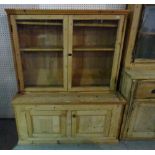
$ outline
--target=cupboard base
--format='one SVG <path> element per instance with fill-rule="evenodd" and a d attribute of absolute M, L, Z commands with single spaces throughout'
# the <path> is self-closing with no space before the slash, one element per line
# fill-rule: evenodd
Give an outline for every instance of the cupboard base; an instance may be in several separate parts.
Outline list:
<path fill-rule="evenodd" d="M 27 140 L 23 141 L 21 140 L 18 141 L 18 145 L 34 144 L 105 144 L 103 143 L 108 144 L 115 144 L 119 142 L 118 139 L 107 139 L 109 138 L 105 139 L 107 138 L 103 139 L 96 139 L 92 138 L 91 140 L 81 139 L 72 139 L 66 138 L 68 139 L 53 139 L 47 140 L 41 139 L 43 140 L 39 139 L 41 140 L 34 139 L 36 140 Z"/>
<path fill-rule="evenodd" d="M 122 113 L 124 108 L 125 102 L 119 95 L 119 97 L 112 95 L 108 100 L 108 94 L 98 94 L 97 96 L 92 94 L 82 95 L 77 94 L 77 96 L 73 94 L 71 96 L 65 95 L 65 98 L 58 96 L 54 93 L 55 97 L 50 96 L 46 95 L 21 95 L 16 97 L 13 101 L 19 138 L 19 144 L 32 144 L 65 143 L 114 143 L 118 142 L 118 138 L 121 124 L 122 120 Z M 73 96 L 74 100 L 70 100 Z M 58 102 L 55 101 L 56 97 Z M 68 103 L 65 101 L 70 101 Z"/>

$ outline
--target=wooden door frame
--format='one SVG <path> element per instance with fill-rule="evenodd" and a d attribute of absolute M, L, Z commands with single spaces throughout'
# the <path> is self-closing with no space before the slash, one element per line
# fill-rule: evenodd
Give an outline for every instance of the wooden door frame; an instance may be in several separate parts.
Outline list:
<path fill-rule="evenodd" d="M 17 76 L 18 80 L 17 78 L 19 88 L 19 92 L 32 92 L 55 91 L 67 91 L 67 51 L 68 47 L 67 43 L 68 39 L 68 16 L 62 15 L 53 15 L 55 16 L 47 15 L 10 15 L 10 28 L 12 31 L 12 37 L 13 49 L 14 53 L 16 70 Z M 20 51 L 18 34 L 16 20 L 25 20 L 29 19 L 37 20 L 38 19 L 43 20 L 47 20 L 52 19 L 50 20 L 59 19 L 63 20 L 63 86 L 62 88 L 54 87 L 56 88 L 48 87 L 44 88 L 38 87 L 25 87 L 24 82 L 24 78 L 22 64 L 21 56 Z"/>
<path fill-rule="evenodd" d="M 71 91 L 111 91 L 116 90 L 116 88 L 118 77 L 120 65 L 121 58 L 123 46 L 124 37 L 125 33 L 126 23 L 126 19 L 124 15 L 81 15 L 83 16 L 77 15 L 70 15 L 69 18 L 69 31 L 68 52 L 68 90 Z M 118 23 L 116 39 L 115 48 L 114 53 L 112 70 L 110 82 L 110 86 L 108 87 L 79 87 L 72 87 L 72 60 L 73 48 L 72 50 L 73 44 L 73 20 L 89 20 L 87 19 L 92 20 L 100 19 L 111 20 L 116 20 L 120 21 Z"/>
<path fill-rule="evenodd" d="M 130 69 L 140 69 L 144 70 L 145 67 L 145 70 L 150 70 L 155 69 L 155 60 L 148 59 L 142 58 L 144 59 L 134 58 L 133 57 L 134 47 L 135 47 L 137 35 L 138 35 L 138 31 L 140 23 L 142 13 L 143 9 L 143 5 L 141 4 L 130 4 L 129 6 L 128 4 L 128 9 L 129 9 L 131 13 L 130 13 L 128 25 L 129 32 L 128 30 L 126 37 L 127 42 L 125 48 L 124 66 L 125 68 Z"/>

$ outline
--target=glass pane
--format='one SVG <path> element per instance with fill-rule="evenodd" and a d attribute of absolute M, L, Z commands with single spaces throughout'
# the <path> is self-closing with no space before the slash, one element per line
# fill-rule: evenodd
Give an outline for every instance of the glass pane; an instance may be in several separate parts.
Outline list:
<path fill-rule="evenodd" d="M 113 57 L 115 48 L 115 43 L 118 24 L 117 21 L 99 20 L 76 20 L 73 24 L 73 57 L 72 64 L 73 62 L 72 75 L 72 85 L 73 87 L 84 86 L 88 87 L 91 86 L 95 86 L 99 87 L 108 86 L 110 85 L 111 74 L 113 61 Z"/>
<path fill-rule="evenodd" d="M 38 51 L 37 53 L 35 52 L 23 52 L 22 54 L 23 68 L 25 84 L 27 86 L 47 86 L 51 86 L 62 87 L 63 85 L 63 63 L 62 65 L 63 59 L 63 53 L 61 52 L 53 52 L 55 51 L 50 52 L 46 52 Z"/>
<path fill-rule="evenodd" d="M 111 73 L 113 60 L 113 53 L 109 52 L 97 52 L 92 51 L 92 52 L 81 51 L 79 52 L 74 52 L 73 55 L 73 62 L 72 79 L 73 79 L 72 84 L 74 86 L 109 86 L 110 82 Z"/>
<path fill-rule="evenodd" d="M 135 50 L 135 57 L 138 58 L 155 59 L 155 19 L 155 6 L 145 6 L 143 12 L 142 22 L 140 26 L 140 29 L 138 35 L 137 42 Z"/>
<path fill-rule="evenodd" d="M 17 20 L 17 24 L 19 39 L 21 56 L 22 56 L 23 69 L 25 85 L 27 86 L 42 87 L 63 87 L 63 20 Z"/>
<path fill-rule="evenodd" d="M 90 20 L 86 21 L 74 21 L 73 36 L 73 47 L 76 48 L 80 47 L 88 48 L 86 47 L 97 48 L 113 48 L 115 47 L 115 43 L 117 27 L 117 21 L 113 21 L 95 20 L 88 21 Z"/>
<path fill-rule="evenodd" d="M 36 21 L 38 20 L 33 21 L 29 20 L 23 21 L 19 20 L 21 21 L 17 21 L 18 27 L 19 36 L 20 48 L 44 48 L 42 49 L 49 48 L 62 48 L 63 43 L 62 34 L 63 31 L 62 26 L 62 20 L 53 20 L 48 20 Z"/>

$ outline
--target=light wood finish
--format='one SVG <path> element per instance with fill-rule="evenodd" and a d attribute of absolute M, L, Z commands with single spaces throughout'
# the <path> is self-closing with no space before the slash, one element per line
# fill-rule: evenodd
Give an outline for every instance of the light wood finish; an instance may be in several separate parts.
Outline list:
<path fill-rule="evenodd" d="M 126 136 L 134 139 L 137 138 L 153 139 L 154 138 L 155 140 L 155 112 L 154 114 L 155 108 L 155 101 L 151 102 L 149 102 L 149 101 L 145 103 L 141 102 L 137 102 L 135 101 L 133 110 L 130 117 L 130 121 L 128 127 L 127 135 Z"/>
<path fill-rule="evenodd" d="M 142 99 L 145 98 L 155 98 L 155 80 L 140 80 L 139 82 L 138 80 L 137 90 L 135 96 L 135 98 L 139 99 L 142 98 Z"/>
<path fill-rule="evenodd" d="M 8 12 L 8 16 L 13 16 L 17 34 L 17 27 L 18 31 L 19 40 L 17 45 L 20 44 L 17 48 L 20 53 L 22 60 L 18 61 L 18 65 L 20 70 L 21 78 L 23 85 L 22 91 L 26 91 L 30 92 L 37 91 L 37 92 L 44 91 L 104 91 L 115 90 L 117 82 L 121 57 L 121 53 L 123 45 L 124 32 L 126 25 L 126 16 L 128 11 L 121 11 L 115 14 L 109 11 L 92 12 L 92 15 L 88 15 L 91 11 L 86 11 L 83 15 L 79 14 L 84 11 L 64 11 L 66 14 L 62 11 L 55 15 L 56 11 L 42 11 L 42 14 L 38 15 L 36 9 L 36 14 L 31 10 L 12 10 Z M 86 52 L 90 56 L 79 59 L 80 55 L 77 59 L 74 53 Z M 82 61 L 88 63 L 87 67 L 82 69 L 76 65 L 83 64 Z M 87 26 L 91 29 L 87 31 L 87 28 L 83 31 L 81 31 L 81 26 Z M 92 52 L 95 54 L 94 59 L 97 63 L 95 64 L 92 60 Z M 78 74 L 82 74 L 83 78 L 76 79 Z M 80 23 L 76 21 L 83 21 L 85 20 L 89 22 Z M 82 37 L 87 39 L 85 41 L 81 40 Z M 37 27 L 34 32 L 33 26 Z M 44 34 L 43 29 L 47 29 Z M 73 75 L 75 71 L 77 72 L 75 76 Z M 102 56 L 104 60 L 101 60 Z M 10 14 L 12 11 L 13 15 Z M 84 36 L 84 32 L 86 31 Z"/>
<path fill-rule="evenodd" d="M 17 66 L 19 79 L 20 91 L 25 91 L 27 88 L 25 87 L 31 87 L 35 84 L 37 84 L 41 86 L 44 85 L 50 85 L 55 82 L 63 88 L 57 88 L 59 89 L 53 88 L 45 88 L 45 89 L 40 87 L 37 91 L 47 91 L 45 90 L 52 91 L 62 91 L 67 90 L 67 53 L 68 45 L 66 37 L 68 33 L 68 17 L 59 15 L 52 17 L 48 17 L 48 20 L 51 20 L 58 19 L 63 21 L 63 32 L 62 36 L 64 36 L 59 40 L 60 44 L 62 39 L 62 42 L 63 46 L 61 49 L 60 46 L 54 46 L 51 48 L 44 48 L 32 47 L 30 46 L 30 48 L 26 45 L 30 45 L 31 45 L 30 41 L 27 41 L 31 38 L 27 38 L 27 40 L 23 41 L 22 42 L 23 36 L 22 35 L 24 31 L 20 34 L 20 29 L 19 32 L 19 36 L 17 33 L 17 24 L 19 23 L 14 20 L 18 19 L 17 16 L 11 16 L 11 24 L 14 25 L 13 29 L 13 33 L 15 47 L 15 51 L 17 59 Z M 54 54 L 56 57 L 56 54 L 58 59 L 53 60 L 55 59 L 50 57 L 48 59 L 49 64 L 47 69 L 43 69 L 44 68 L 41 64 L 47 66 L 47 62 L 46 64 L 42 64 L 42 63 L 45 59 L 45 54 L 43 58 L 40 57 L 40 52 L 56 52 L 63 51 L 62 57 L 62 61 L 60 57 L 60 60 L 59 57 L 60 53 Z M 52 64 L 56 67 L 61 65 L 61 60 L 62 62 L 62 74 L 64 75 L 59 74 L 59 75 L 54 70 L 56 70 L 56 68 L 52 71 L 54 76 L 57 74 L 58 76 L 54 81 L 49 80 L 49 76 L 50 76 L 49 72 L 51 61 L 58 61 L 56 60 L 60 61 L 56 64 Z M 40 63 L 36 66 L 39 67 L 39 65 L 42 69 L 42 70 L 36 73 L 36 69 L 33 64 L 37 64 L 40 59 Z M 38 52 L 38 53 L 35 57 L 33 56 L 32 55 L 32 59 L 28 59 L 25 57 L 31 57 L 32 53 L 33 52 Z M 20 59 L 22 54 L 24 56 L 24 61 Z M 37 87 L 34 89 L 27 89 L 30 91 L 37 90 L 37 88 Z M 57 40 L 53 40 L 51 44 L 55 45 L 57 44 L 53 42 Z M 41 31 L 38 29 L 35 30 L 40 33 Z M 23 74 L 23 70 L 22 65 L 24 68 L 24 77 Z M 42 20 L 45 20 L 47 15 L 44 15 L 45 18 Z M 26 34 L 25 32 L 25 37 L 27 37 L 28 33 Z M 20 46 L 23 48 L 19 48 L 19 44 L 20 42 Z M 57 83 L 56 80 L 58 81 L 59 80 L 61 82 Z M 37 77 L 37 79 L 35 78 L 34 73 Z M 42 26 L 46 26 L 46 21 L 44 25 Z M 33 76 L 33 77 L 29 74 L 30 72 Z M 20 51 L 25 53 L 21 54 Z M 61 79 L 62 75 L 63 77 L 62 81 Z M 28 16 L 29 20 L 31 17 Z M 54 23 L 49 23 L 52 24 L 56 24 Z M 20 37 L 18 39 L 17 35 L 18 36 Z M 27 51 L 28 52 L 30 53 L 28 55 Z M 29 48 L 25 48 L 25 46 L 27 47 Z M 17 43 L 15 43 L 15 42 L 19 42 Z M 43 23 L 45 22 L 40 22 Z M 32 41 L 35 42 L 37 41 Z"/>
<path fill-rule="evenodd" d="M 65 14 L 66 16 L 66 14 L 70 15 L 74 14 L 78 14 L 82 15 L 87 14 L 108 14 L 106 15 L 110 14 L 119 15 L 124 14 L 122 15 L 126 15 L 130 12 L 127 10 L 116 10 L 118 11 L 114 10 L 38 10 L 34 9 L 36 10 L 30 9 L 32 10 L 28 9 L 30 10 L 26 9 L 28 10 L 16 9 L 5 9 L 5 10 L 9 16 L 10 14 L 19 15 L 24 15 L 22 14 L 26 15 L 24 14 L 28 15 L 31 14 L 31 15 L 35 14 L 34 15 L 40 14 L 38 15 L 45 14 L 52 14 L 56 15 L 61 14 L 59 15 Z"/>
<path fill-rule="evenodd" d="M 88 51 L 88 52 L 92 51 L 109 52 L 114 52 L 114 59 L 112 56 L 112 60 L 107 61 L 110 63 L 113 61 L 112 73 L 111 74 L 110 87 L 111 91 L 116 89 L 116 84 L 118 77 L 119 68 L 121 57 L 122 45 L 123 43 L 124 33 L 126 25 L 126 21 L 124 17 L 122 16 L 113 16 L 111 15 L 107 16 L 103 15 L 97 16 L 92 16 L 84 15 L 82 16 L 76 15 L 68 17 L 70 21 L 69 27 L 70 25 L 69 40 L 69 52 L 70 56 L 68 58 L 68 62 L 69 66 L 68 71 L 68 87 L 70 91 L 97 91 L 103 91 L 105 86 L 103 84 L 102 88 L 95 86 L 89 86 L 89 81 L 90 81 L 94 80 L 89 78 L 94 75 L 89 75 L 93 73 L 91 73 L 91 69 L 87 71 L 88 70 L 84 69 L 83 74 L 86 74 L 82 76 L 89 76 L 86 78 L 88 83 L 87 85 L 85 78 L 84 80 L 84 78 L 79 79 L 81 83 L 81 87 L 80 85 L 74 86 L 74 81 L 76 81 L 76 78 L 73 82 L 74 77 L 76 77 L 72 75 L 74 74 L 72 70 L 76 70 L 76 74 L 78 74 L 78 70 L 80 69 L 80 67 L 72 69 L 74 62 L 74 66 L 76 66 L 75 63 L 82 65 L 82 63 L 83 65 L 81 58 L 79 62 L 78 62 L 78 58 L 76 59 L 74 52 L 80 52 Z M 96 33 L 95 29 L 91 31 L 90 35 L 90 36 L 86 38 L 91 38 L 88 40 L 83 40 L 82 37 L 84 37 L 81 28 L 79 31 L 76 27 L 76 24 L 82 24 L 80 23 L 73 24 L 73 22 L 78 20 L 80 21 L 89 20 L 107 20 L 109 21 L 114 20 L 119 22 L 117 30 L 116 43 L 116 45 L 114 40 L 115 47 L 113 48 L 97 48 L 99 47 L 93 48 L 91 46 L 91 49 L 86 47 L 84 49 L 83 43 L 88 43 L 87 47 L 88 46 L 90 42 L 92 46 L 94 39 L 90 40 L 92 38 L 93 38 L 91 35 Z M 105 41 L 103 37 L 101 37 L 102 41 L 98 41 L 97 44 L 101 42 L 105 43 L 109 41 Z M 110 29 L 107 34 L 109 35 L 110 37 L 110 33 L 114 31 Z M 97 84 L 103 82 L 98 80 L 100 79 L 96 79 Z M 87 57 L 84 61 L 88 61 L 89 57 Z M 90 66 L 93 66 L 93 62 L 91 62 Z M 106 30 L 102 31 L 105 33 L 102 34 L 106 34 L 105 32 L 107 32 Z M 94 74 L 98 75 L 99 71 L 97 74 L 97 72 Z M 85 34 L 89 34 L 88 32 L 86 33 L 85 31 Z M 98 60 L 94 60 L 98 62 L 100 61 Z M 106 62 L 106 61 L 107 60 L 103 61 L 101 62 Z M 107 87 L 107 83 L 106 81 L 106 85 Z M 115 35 L 114 33 L 111 34 Z M 111 68 L 107 69 L 110 70 Z M 77 76 L 79 77 L 82 75 Z M 79 47 L 81 46 L 82 48 Z M 80 71 L 79 72 L 81 75 Z"/>
<path fill-rule="evenodd" d="M 46 143 L 46 140 L 53 141 L 53 143 L 58 143 L 71 142 L 82 143 L 86 142 L 93 143 L 98 143 L 116 142 L 118 137 L 119 129 L 121 121 L 122 112 L 125 102 L 123 99 L 112 94 L 106 94 L 102 93 L 98 96 L 98 100 L 96 100 L 96 94 L 92 93 L 72 93 L 74 94 L 60 93 L 59 95 L 54 92 L 52 96 L 50 92 L 50 94 L 39 94 L 20 95 L 16 97 L 13 101 L 13 105 L 16 113 L 17 124 L 19 136 L 19 143 Z M 74 114 L 76 115 L 74 118 Z"/>
<path fill-rule="evenodd" d="M 89 138 L 98 137 L 116 137 L 118 136 L 119 128 L 120 118 L 121 118 L 119 114 L 121 113 L 122 108 L 116 105 L 111 106 L 111 107 L 107 105 L 108 106 L 104 106 L 104 110 L 78 111 L 73 111 L 72 114 L 72 135 L 75 137 L 91 137 Z M 115 122 L 119 123 L 116 126 Z"/>
<path fill-rule="evenodd" d="M 149 71 L 145 72 L 141 70 L 125 70 L 122 75 L 121 87 L 121 92 L 128 102 L 127 106 L 125 108 L 125 112 L 123 118 L 123 123 L 122 125 L 120 137 L 123 139 L 154 139 L 155 137 L 155 131 L 154 129 L 155 119 L 154 113 L 155 103 L 154 96 L 155 98 L 154 91 L 154 85 L 155 75 L 153 71 Z"/>
<path fill-rule="evenodd" d="M 41 52 L 39 51 L 47 52 L 52 51 L 50 52 L 54 51 L 58 51 L 62 52 L 63 50 L 63 48 L 46 48 L 48 49 L 44 48 L 23 48 L 19 50 L 22 52 Z"/>
<path fill-rule="evenodd" d="M 30 135 L 29 133 L 29 137 L 54 137 L 65 137 L 66 135 L 66 111 L 43 111 L 42 109 L 38 110 L 32 109 L 33 110 L 29 110 L 26 118 L 27 124 L 28 133 L 32 132 L 31 133 Z M 28 116 L 30 119 L 29 121 L 27 118 Z"/>
<path fill-rule="evenodd" d="M 16 95 L 13 101 L 13 104 L 16 105 L 20 105 L 27 104 L 25 105 L 37 104 L 42 105 L 50 103 L 62 104 L 62 103 L 66 104 L 77 104 L 77 108 L 78 106 L 78 104 L 89 103 L 101 104 L 102 103 L 108 104 L 113 103 L 121 104 L 125 104 L 127 102 L 118 94 L 111 93 L 89 92 L 90 93 L 82 92 L 73 92 L 67 93 L 67 92 L 47 93 L 44 92 L 40 93 L 28 93 L 23 95 L 21 94 Z M 71 108 L 70 105 L 68 105 L 69 110 Z M 63 110 L 63 105 L 62 108 Z M 87 106 L 86 107 L 87 109 Z"/>
<path fill-rule="evenodd" d="M 122 71 L 130 77 L 128 78 L 139 80 L 150 80 L 148 79 L 152 80 L 155 79 L 155 72 L 152 70 L 147 69 L 147 71 L 145 71 L 141 68 L 142 69 L 138 68 L 140 69 L 136 68 L 138 69 L 133 69 L 131 70 L 127 69 L 124 71 Z"/>
<path fill-rule="evenodd" d="M 90 24 L 86 23 L 86 24 L 81 23 L 77 23 L 73 25 L 75 26 L 88 27 L 117 27 L 117 25 L 113 24 Z"/>
<path fill-rule="evenodd" d="M 134 48 L 136 37 L 138 29 L 140 17 L 142 8 L 142 5 L 140 4 L 135 4 L 137 5 L 132 5 L 131 8 L 132 14 L 131 14 L 132 16 L 130 20 L 132 21 L 131 24 L 131 25 L 128 38 L 128 43 L 126 48 L 126 52 L 125 61 L 124 60 L 125 64 L 126 69 L 127 68 L 131 67 L 132 59 L 133 48 Z"/>
<path fill-rule="evenodd" d="M 130 100 L 130 96 L 132 92 L 132 87 L 134 80 L 137 83 L 135 88 L 134 89 L 134 93 L 133 98 L 142 99 L 153 98 L 155 97 L 153 89 L 154 91 L 155 87 L 155 76 L 154 72 L 150 71 L 146 72 L 139 70 L 126 70 L 128 71 L 124 71 L 122 75 L 121 86 L 121 91 L 123 95 L 126 99 Z"/>
<path fill-rule="evenodd" d="M 73 111 L 72 114 L 72 136 L 77 137 L 104 137 L 108 136 L 110 128 L 111 116 L 111 111 L 108 109 L 107 111 L 105 107 L 105 110 L 89 111 Z"/>
<path fill-rule="evenodd" d="M 17 67 L 17 76 L 21 79 L 20 84 L 20 93 L 12 101 L 15 112 L 19 140 L 19 144 L 64 143 L 114 143 L 118 142 L 119 133 L 121 128 L 123 112 L 126 102 L 116 89 L 120 67 L 126 23 L 128 11 L 126 10 L 113 11 L 109 10 L 106 11 L 100 10 L 16 10 L 9 9 L 7 12 L 9 18 L 11 17 L 10 23 L 13 24 L 13 36 L 15 32 L 14 42 Z"/>
<path fill-rule="evenodd" d="M 10 18 L 11 26 L 12 32 L 13 30 L 12 34 L 13 32 L 12 36 L 14 47 L 14 53 L 16 62 L 14 63 L 18 64 L 15 66 L 17 67 L 18 83 L 20 91 L 23 92 L 24 90 L 24 80 L 23 73 L 22 64 L 20 52 L 19 47 L 19 40 L 18 35 L 16 22 L 14 16 L 11 15 Z"/>
<path fill-rule="evenodd" d="M 99 48 L 95 47 L 87 47 L 89 48 L 85 47 L 81 48 L 83 47 L 76 47 L 72 49 L 74 50 L 72 51 L 99 51 L 104 52 L 102 51 L 108 52 L 112 52 L 116 49 L 112 48 L 103 48 L 97 47 Z"/>
<path fill-rule="evenodd" d="M 134 54 L 135 56 L 134 49 L 135 45 L 137 36 L 139 31 L 139 27 L 142 16 L 143 6 L 142 4 L 137 4 L 135 5 L 131 4 L 133 5 L 128 5 L 128 8 L 131 12 L 129 18 L 127 35 L 126 36 L 127 43 L 125 45 L 125 54 L 124 63 L 124 67 L 130 69 L 128 68 L 135 69 L 144 69 L 144 66 L 146 71 L 149 70 L 154 70 L 155 68 L 155 64 L 154 66 L 155 61 L 153 59 L 149 59 L 145 58 L 141 59 L 138 58 L 134 59 Z M 154 32 L 140 32 L 140 34 L 150 36 L 150 35 L 154 35 Z"/>
<path fill-rule="evenodd" d="M 73 46 L 73 22 L 72 18 L 74 17 L 70 16 L 67 18 L 69 19 L 68 22 L 68 30 L 69 28 L 68 35 L 68 54 L 72 55 L 70 56 L 68 56 L 68 91 L 70 91 L 72 87 L 72 56 L 73 48 L 72 50 Z"/>
<path fill-rule="evenodd" d="M 67 60 L 68 52 L 68 33 L 69 29 L 68 24 L 68 17 L 66 17 L 68 16 L 64 17 L 63 26 L 64 24 L 63 29 L 63 46 L 64 50 L 63 55 L 63 73 L 64 71 L 63 76 L 64 90 L 67 91 L 68 89 L 68 74 L 67 76 L 68 72 L 67 70 L 68 66 L 68 58 Z"/>
<path fill-rule="evenodd" d="M 110 88 L 113 90 L 116 90 L 116 84 L 118 77 L 120 65 L 121 58 L 123 45 L 122 47 L 121 43 L 123 43 L 124 39 L 126 25 L 126 21 L 124 17 L 122 16 L 120 19 L 118 28 L 117 33 L 116 41 L 115 46 L 115 52 L 113 60 L 112 72 L 110 84 Z"/>
<path fill-rule="evenodd" d="M 57 26 L 62 26 L 62 24 L 60 23 L 54 23 L 40 22 L 23 22 L 19 21 L 18 23 L 17 21 L 17 24 L 24 25 L 44 25 Z"/>

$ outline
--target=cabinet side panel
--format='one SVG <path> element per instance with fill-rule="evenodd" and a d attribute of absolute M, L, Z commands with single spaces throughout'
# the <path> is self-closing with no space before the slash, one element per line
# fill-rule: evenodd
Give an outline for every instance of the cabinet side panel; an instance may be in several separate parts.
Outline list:
<path fill-rule="evenodd" d="M 132 84 L 132 80 L 129 76 L 125 71 L 123 71 L 121 76 L 120 89 L 122 95 L 129 101 L 130 97 Z"/>

